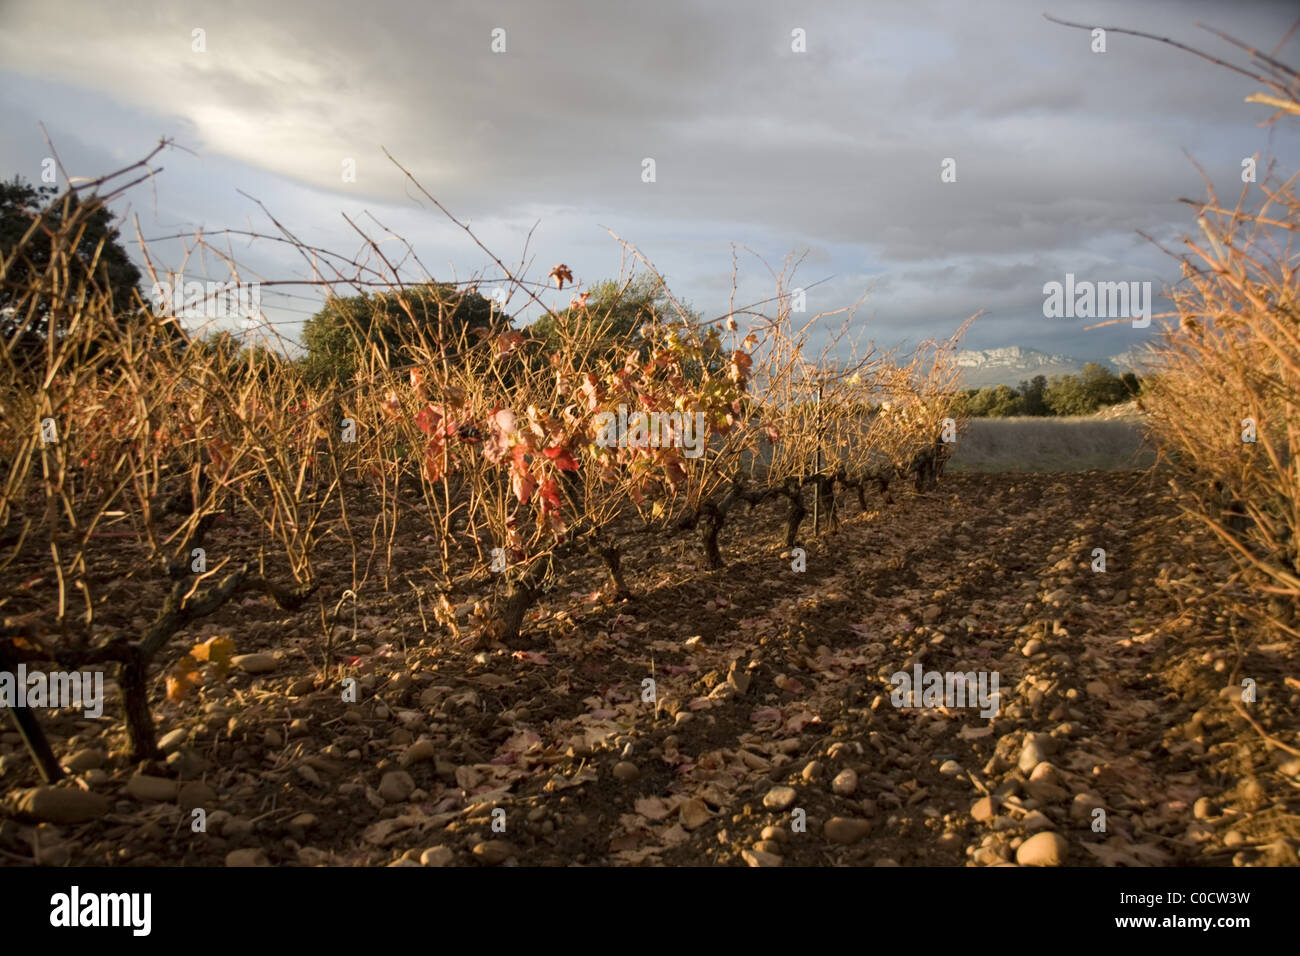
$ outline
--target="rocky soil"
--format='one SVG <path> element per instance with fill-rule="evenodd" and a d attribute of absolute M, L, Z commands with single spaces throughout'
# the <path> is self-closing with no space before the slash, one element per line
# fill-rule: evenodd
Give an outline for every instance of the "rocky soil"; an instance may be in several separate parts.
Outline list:
<path fill-rule="evenodd" d="M 0 732 L 0 861 L 6 865 L 968 865 L 1296 865 L 1300 833 L 1300 698 L 1295 643 L 1269 637 L 1230 613 L 1223 588 L 1232 570 L 1204 535 L 1179 516 L 1158 482 L 1140 472 L 951 476 L 933 493 L 848 511 L 838 528 L 806 542 L 806 571 L 779 553 L 779 514 L 759 509 L 724 532 L 725 571 L 703 572 L 695 540 L 637 542 L 623 559 L 635 599 L 611 602 L 594 567 L 576 567 L 534 611 L 523 647 L 470 648 L 448 636 L 412 575 L 394 575 L 389 593 L 372 581 L 361 593 L 355 620 L 335 628 L 337 666 L 326 672 L 321 621 L 252 599 L 193 629 L 186 638 L 231 637 L 240 655 L 233 673 L 176 705 L 156 695 L 166 763 L 130 764 L 115 697 L 100 721 L 66 710 L 41 717 L 72 779 L 43 789 L 15 732 Z M 997 716 L 970 706 L 901 706 L 891 675 L 921 671 L 999 675 Z M 414 568 L 424 544 L 412 533 L 395 551 Z M 351 558 L 340 553 L 321 566 L 350 572 Z"/>

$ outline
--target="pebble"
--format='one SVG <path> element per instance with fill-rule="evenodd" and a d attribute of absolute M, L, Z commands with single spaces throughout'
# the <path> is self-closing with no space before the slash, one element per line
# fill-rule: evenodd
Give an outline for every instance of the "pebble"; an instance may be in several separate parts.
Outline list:
<path fill-rule="evenodd" d="M 398 803 L 406 800 L 415 788 L 414 781 L 410 774 L 404 771 L 392 771 L 384 774 L 377 789 L 380 795 L 389 803 Z"/>
<path fill-rule="evenodd" d="M 1018 762 L 1018 767 L 1022 773 L 1029 775 L 1037 765 L 1046 758 L 1045 747 L 1038 734 L 1031 734 L 1026 737 Z"/>
<path fill-rule="evenodd" d="M 788 831 L 781 827 L 774 825 L 769 825 L 764 827 L 761 833 L 761 837 L 762 841 L 773 841 L 782 842 L 786 841 L 789 837 Z"/>
<path fill-rule="evenodd" d="M 421 853 L 419 862 L 422 866 L 431 867 L 443 867 L 449 865 L 454 859 L 454 854 L 451 849 L 442 845 L 427 848 Z"/>
<path fill-rule="evenodd" d="M 1016 862 L 1023 866 L 1059 866 L 1063 864 L 1068 854 L 1069 845 L 1065 838 L 1054 832 L 1044 831 L 1026 839 L 1016 850 Z"/>
<path fill-rule="evenodd" d="M 712 816 L 704 802 L 699 799 L 690 799 L 681 804 L 679 808 L 679 819 L 683 827 L 688 830 L 693 830 L 706 823 Z"/>
<path fill-rule="evenodd" d="M 112 804 L 106 797 L 83 790 L 49 786 L 39 786 L 19 793 L 15 798 L 15 812 L 29 816 L 40 822 L 62 825 L 83 823 L 96 819 L 109 812 Z"/>
<path fill-rule="evenodd" d="M 417 762 L 432 760 L 436 760 L 436 748 L 432 740 L 424 737 L 409 746 L 401 755 L 399 762 L 402 767 L 408 767 Z"/>
<path fill-rule="evenodd" d="M 820 761 L 812 760 L 804 767 L 801 775 L 804 781 L 810 783 L 814 783 L 821 779 L 824 771 L 824 766 Z"/>
<path fill-rule="evenodd" d="M 1027 658 L 1031 657 L 1041 652 L 1043 648 L 1043 642 L 1035 638 L 1026 642 L 1022 649 L 1021 653 Z"/>
<path fill-rule="evenodd" d="M 1064 779 L 1058 769 L 1051 762 L 1043 761 L 1036 766 L 1031 773 L 1029 780 L 1024 786 L 1031 797 L 1044 803 L 1050 803 L 1066 799 L 1069 793 L 1066 788 Z"/>
<path fill-rule="evenodd" d="M 1229 830 L 1224 834 L 1223 841 L 1224 845 L 1228 847 L 1236 846 L 1245 842 L 1245 838 L 1243 834 L 1235 830 Z"/>
<path fill-rule="evenodd" d="M 629 761 L 619 761 L 613 768 L 612 773 L 615 779 L 624 782 L 628 782 L 638 778 L 640 771 L 636 764 Z"/>
<path fill-rule="evenodd" d="M 178 791 L 178 785 L 176 781 L 170 779 L 140 774 L 136 774 L 129 779 L 125 787 L 125 793 L 139 800 L 158 801 L 170 801 L 176 798 Z"/>
<path fill-rule="evenodd" d="M 777 856 L 781 856 L 782 847 L 777 841 L 767 840 L 762 840 L 754 845 L 754 850 L 765 853 L 771 854 Z"/>
<path fill-rule="evenodd" d="M 857 773 L 853 770 L 847 768 L 836 775 L 831 784 L 832 790 L 836 795 L 847 797 L 852 795 L 857 791 L 859 782 Z"/>
<path fill-rule="evenodd" d="M 190 781 L 180 785 L 177 792 L 177 802 L 181 809 L 186 810 L 197 808 L 212 808 L 218 801 L 218 795 L 214 788 L 201 781 Z"/>
<path fill-rule="evenodd" d="M 778 855 L 755 849 L 747 849 L 742 851 L 742 857 L 750 867 L 781 867 L 783 858 Z"/>
<path fill-rule="evenodd" d="M 1104 802 L 1096 795 L 1084 792 L 1075 795 L 1071 805 L 1070 814 L 1072 820 L 1086 823 L 1091 821 L 1093 809 L 1104 808 Z"/>
<path fill-rule="evenodd" d="M 845 845 L 855 843 L 863 838 L 870 832 L 872 825 L 870 821 L 858 819 L 838 817 L 832 817 L 824 823 L 823 832 L 824 836 L 832 842 Z"/>
<path fill-rule="evenodd" d="M 1051 829 L 1054 825 L 1050 819 L 1045 814 L 1038 810 L 1033 810 L 1024 816 L 1021 822 L 1025 829 L 1031 832 L 1039 830 Z"/>
<path fill-rule="evenodd" d="M 74 773 L 79 773 L 89 770 L 101 768 L 106 760 L 106 756 L 103 751 L 95 749 L 84 749 L 71 754 L 63 764 L 68 771 Z"/>
<path fill-rule="evenodd" d="M 1207 819 L 1213 815 L 1214 811 L 1213 805 L 1209 798 L 1202 796 L 1195 801 L 1193 805 L 1193 814 L 1195 819 L 1202 820 Z"/>
<path fill-rule="evenodd" d="M 505 841 L 493 840 L 478 843 L 473 848 L 472 852 L 475 858 L 480 862 L 487 865 L 498 865 L 511 856 L 514 851 L 511 845 Z"/>
<path fill-rule="evenodd" d="M 767 808 L 775 810 L 783 810 L 791 806 L 796 798 L 796 792 L 794 788 L 787 786 L 779 786 L 770 789 L 763 799 L 763 805 Z"/>
<path fill-rule="evenodd" d="M 264 652 L 258 652 L 249 654 L 239 655 L 231 658 L 232 665 L 245 673 L 258 674 L 270 672 L 278 666 L 278 662 L 272 654 Z"/>
<path fill-rule="evenodd" d="M 940 766 L 939 771 L 942 775 L 951 776 L 956 776 L 962 773 L 963 769 L 957 761 L 952 759 L 948 759 Z"/>
<path fill-rule="evenodd" d="M 260 848 L 235 849 L 226 855 L 225 862 L 226 867 L 269 867 L 271 864 L 264 850 Z"/>
<path fill-rule="evenodd" d="M 984 822 L 994 817 L 997 812 L 997 801 L 992 796 L 987 796 L 975 801 L 971 808 L 970 812 L 973 819 L 977 822 Z"/>
<path fill-rule="evenodd" d="M 932 604 L 925 607 L 922 611 L 921 617 L 924 624 L 929 625 L 934 623 L 942 616 L 943 610 L 938 604 Z"/>
<path fill-rule="evenodd" d="M 187 740 L 189 733 L 186 728 L 176 728 L 166 734 L 158 740 L 157 745 L 164 753 L 170 753 L 178 749 Z"/>

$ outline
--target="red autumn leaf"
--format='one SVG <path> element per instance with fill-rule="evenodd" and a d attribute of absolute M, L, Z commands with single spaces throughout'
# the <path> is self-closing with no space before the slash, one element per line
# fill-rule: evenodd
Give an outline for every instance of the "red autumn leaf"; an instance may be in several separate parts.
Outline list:
<path fill-rule="evenodd" d="M 559 487 L 556 481 L 552 478 L 548 478 L 542 483 L 540 494 L 543 504 L 543 512 L 554 510 L 559 510 L 562 506 Z"/>
<path fill-rule="evenodd" d="M 512 490 L 520 504 L 527 504 L 537 486 L 537 481 L 525 467 L 521 469 L 517 465 L 512 468 L 511 474 Z"/>
<path fill-rule="evenodd" d="M 544 449 L 544 454 L 555 463 L 556 467 L 563 471 L 574 471 L 578 470 L 579 466 L 577 462 L 566 448 L 562 446 L 556 446 Z"/>
<path fill-rule="evenodd" d="M 441 420 L 442 416 L 432 405 L 425 405 L 415 417 L 414 422 L 420 430 L 426 434 L 430 434 Z"/>

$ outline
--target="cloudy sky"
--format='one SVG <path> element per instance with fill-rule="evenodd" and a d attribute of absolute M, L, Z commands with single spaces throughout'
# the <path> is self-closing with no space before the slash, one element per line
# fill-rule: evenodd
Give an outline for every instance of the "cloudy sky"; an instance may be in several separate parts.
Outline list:
<path fill-rule="evenodd" d="M 1242 100 L 1257 88 L 1249 80 L 1158 43 L 1111 33 L 1098 54 L 1089 33 L 1048 23 L 1042 16 L 1144 30 L 1245 62 L 1198 21 L 1271 51 L 1286 35 L 1296 9 L 1286 2 L 991 0 L 987 2 L 591 2 L 375 0 L 67 3 L 56 0 L 0 0 L 0 175 L 39 181 L 47 134 L 71 176 L 97 176 L 139 159 L 165 136 L 178 145 L 154 160 L 163 172 L 117 207 L 139 221 L 152 253 L 170 268 L 180 267 L 180 244 L 160 237 L 228 228 L 275 232 L 259 203 L 304 242 L 349 256 L 367 254 L 345 215 L 372 233 L 403 235 L 436 279 L 495 274 L 490 260 L 407 183 L 384 149 L 512 266 L 528 247 L 536 280 L 563 261 L 585 282 L 618 275 L 625 255 L 610 230 L 642 251 L 683 299 L 706 314 L 726 313 L 736 251 L 741 303 L 766 297 L 787 255 L 803 256 L 794 285 L 806 286 L 809 314 L 859 305 L 853 332 L 892 347 L 950 334 L 969 314 L 984 310 L 965 342 L 976 349 L 1016 344 L 1088 359 L 1123 352 L 1150 334 L 1124 325 L 1087 333 L 1088 320 L 1043 318 L 1043 284 L 1054 280 L 1151 281 L 1156 291 L 1179 276 L 1175 262 L 1137 234 L 1141 231 L 1171 246 L 1195 223 L 1180 198 L 1205 194 L 1197 163 L 1227 197 L 1238 195 L 1243 156 L 1275 156 L 1291 171 L 1300 141 L 1294 129 L 1260 126 L 1270 111 Z M 266 281 L 309 278 L 311 265 L 281 245 L 231 240 L 238 260 Z M 317 303 L 303 286 L 264 293 L 264 312 L 291 339 Z M 227 277 L 220 262 L 189 262 L 185 276 Z M 1281 47 L 1282 59 L 1300 61 L 1300 35 Z M 955 159 L 956 182 L 941 182 L 941 163 Z M 645 159 L 654 159 L 654 182 L 642 181 Z"/>

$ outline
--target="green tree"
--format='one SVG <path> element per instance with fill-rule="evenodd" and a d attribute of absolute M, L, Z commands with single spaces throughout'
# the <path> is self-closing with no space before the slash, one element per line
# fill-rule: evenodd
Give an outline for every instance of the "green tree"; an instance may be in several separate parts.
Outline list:
<path fill-rule="evenodd" d="M 305 374 L 313 384 L 351 381 L 358 366 L 361 349 L 376 348 L 391 365 L 399 365 L 411 358 L 402 354 L 402 344 L 423 337 L 436 348 L 453 350 L 476 343 L 474 332 L 489 333 L 508 330 L 511 321 L 490 300 L 473 290 L 459 290 L 453 284 L 432 282 L 397 290 L 332 299 L 304 324 L 303 337 L 307 352 L 303 360 Z"/>
<path fill-rule="evenodd" d="M 1054 377 L 1044 393 L 1044 400 L 1053 413 L 1059 415 L 1090 415 L 1102 407 L 1125 401 L 1129 396 L 1128 388 L 1123 380 L 1098 363 L 1088 363 L 1080 376 L 1067 375 Z"/>
<path fill-rule="evenodd" d="M 965 413 L 971 417 L 1005 417 L 1023 414 L 1021 398 L 1016 391 L 1004 384 L 988 386 L 973 392 L 965 401 Z"/>
<path fill-rule="evenodd" d="M 53 238 L 65 220 L 83 211 L 82 203 L 93 204 L 69 259 L 70 273 L 64 291 L 70 312 L 84 284 L 91 280 L 108 292 L 115 317 L 133 314 L 140 306 L 138 286 L 142 276 L 122 246 L 111 212 L 94 197 L 83 199 L 72 191 L 56 199 L 54 186 L 35 187 L 16 176 L 12 182 L 0 182 L 0 258 L 4 262 L 0 293 L 0 338 L 19 364 L 37 360 L 49 331 L 50 313 L 61 304 L 52 290 L 42 289 L 34 302 L 28 295 L 34 284 L 42 284 L 54 253 Z"/>
<path fill-rule="evenodd" d="M 1021 410 L 1019 414 L 1030 416 L 1045 416 L 1051 413 L 1044 399 L 1044 393 L 1048 384 L 1045 376 L 1039 374 L 1028 381 L 1021 381 L 1017 390 L 1021 399 Z"/>

